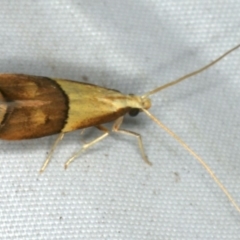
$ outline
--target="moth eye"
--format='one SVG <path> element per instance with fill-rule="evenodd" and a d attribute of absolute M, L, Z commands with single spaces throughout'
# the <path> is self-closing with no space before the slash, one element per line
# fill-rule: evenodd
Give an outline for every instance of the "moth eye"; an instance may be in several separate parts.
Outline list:
<path fill-rule="evenodd" d="M 133 108 L 129 111 L 129 115 L 132 117 L 133 117 L 137 116 L 140 111 L 138 108 Z"/>

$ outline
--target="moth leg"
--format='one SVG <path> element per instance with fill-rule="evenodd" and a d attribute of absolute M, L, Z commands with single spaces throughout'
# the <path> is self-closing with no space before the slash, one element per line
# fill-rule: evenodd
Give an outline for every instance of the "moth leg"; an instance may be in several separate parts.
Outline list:
<path fill-rule="evenodd" d="M 152 165 L 152 164 L 148 159 L 147 155 L 145 153 L 142 140 L 140 133 L 139 135 L 138 133 L 123 129 L 120 129 L 120 127 L 123 121 L 123 117 L 118 118 L 116 121 L 115 121 L 113 126 L 112 129 L 113 132 L 121 133 L 127 135 L 132 136 L 137 138 L 141 154 L 144 160 L 148 165 Z"/>
<path fill-rule="evenodd" d="M 40 170 L 40 173 L 42 173 L 46 168 L 50 161 L 54 151 L 56 148 L 59 142 L 63 139 L 64 135 L 64 133 L 60 133 L 52 146 L 49 152 L 45 161 Z"/>
<path fill-rule="evenodd" d="M 104 132 L 104 134 L 100 135 L 102 136 L 96 138 L 92 141 L 83 145 L 81 149 L 77 152 L 70 158 L 68 160 L 65 164 L 65 166 L 64 164 L 65 170 L 69 165 L 69 164 L 75 160 L 75 158 L 76 158 L 81 154 L 87 149 L 92 146 L 98 142 L 102 140 L 109 135 L 109 130 L 106 128 L 100 125 L 101 126 L 97 126 L 95 127 Z"/>

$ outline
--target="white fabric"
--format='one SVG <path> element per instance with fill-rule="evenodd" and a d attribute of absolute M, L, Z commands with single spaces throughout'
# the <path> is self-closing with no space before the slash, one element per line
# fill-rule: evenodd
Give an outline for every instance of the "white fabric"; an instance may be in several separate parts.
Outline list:
<path fill-rule="evenodd" d="M 146 152 L 154 166 L 147 166 L 141 158 L 136 139 L 121 135 L 114 134 L 92 148 L 71 164 L 68 170 L 63 169 L 64 162 L 85 142 L 89 141 L 100 134 L 98 130 L 89 129 L 80 136 L 79 132 L 67 134 L 63 142 L 59 145 L 47 170 L 41 176 L 38 172 L 56 136 L 28 141 L 10 142 L 1 141 L 0 156 L 0 239 L 137 239 L 141 240 L 174 239 L 240 239 L 240 215 L 203 168 L 182 147 L 142 113 L 138 118 L 126 117 L 123 127 L 142 134 Z M 205 65 L 232 47 L 240 42 L 240 1 L 174 0 L 126 0 L 122 1 L 110 0 L 52 0 L 32 1 L 0 0 L 0 71 L 30 74 L 84 81 L 119 90 L 125 93 L 141 94 Z M 211 167 L 222 182 L 240 205 L 240 113 L 240 50 L 237 50 L 208 71 L 153 96 L 153 104 L 151 112 L 175 132 L 197 152 Z"/>

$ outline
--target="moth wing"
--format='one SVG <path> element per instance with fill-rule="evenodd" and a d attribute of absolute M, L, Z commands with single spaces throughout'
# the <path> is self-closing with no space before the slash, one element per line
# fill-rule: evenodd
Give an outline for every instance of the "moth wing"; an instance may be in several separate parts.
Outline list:
<path fill-rule="evenodd" d="M 129 107 L 126 103 L 126 95 L 123 94 L 115 90 L 105 88 L 90 84 L 80 83 L 78 82 L 56 79 L 56 81 L 61 87 L 68 97 L 69 102 L 69 106 L 68 117 L 66 124 L 62 131 L 65 132 L 72 131 L 76 129 L 84 128 L 92 126 L 96 126 L 108 122 L 115 120 L 129 111 Z"/>
<path fill-rule="evenodd" d="M 0 74 L 0 138 L 9 140 L 13 140 L 35 138 L 41 137 L 57 133 L 64 127 L 67 116 L 67 98 L 64 93 L 59 87 L 54 80 L 48 78 L 16 74 Z"/>

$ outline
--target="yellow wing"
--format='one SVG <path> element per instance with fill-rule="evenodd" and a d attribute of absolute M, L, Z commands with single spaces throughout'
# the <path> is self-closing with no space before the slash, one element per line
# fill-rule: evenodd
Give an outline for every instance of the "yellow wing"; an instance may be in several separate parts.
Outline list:
<path fill-rule="evenodd" d="M 124 95 L 119 92 L 114 90 L 108 89 L 94 85 L 82 83 L 66 80 L 55 79 L 56 83 L 57 82 L 68 97 L 69 105 L 68 116 L 66 124 L 61 132 L 66 132 L 74 130 L 91 126 L 97 126 L 97 125 L 112 121 L 123 115 L 128 112 L 130 108 L 127 104 L 128 95 Z"/>

